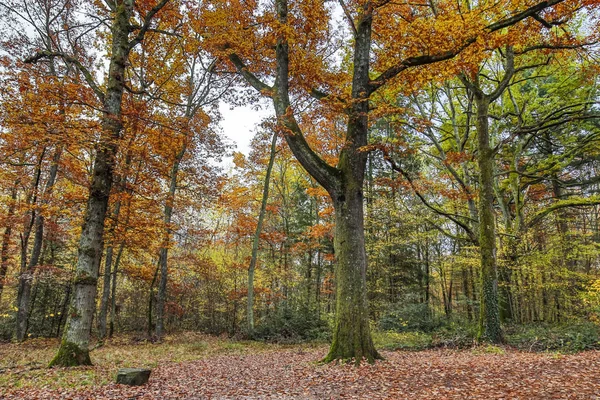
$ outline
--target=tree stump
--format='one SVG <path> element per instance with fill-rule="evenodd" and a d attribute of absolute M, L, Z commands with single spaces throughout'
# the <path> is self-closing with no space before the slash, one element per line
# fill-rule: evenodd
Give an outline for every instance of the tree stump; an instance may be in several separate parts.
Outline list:
<path fill-rule="evenodd" d="M 148 382 L 151 371 L 150 369 L 136 368 L 123 368 L 118 370 L 117 378 L 116 383 L 134 386 L 142 385 Z"/>

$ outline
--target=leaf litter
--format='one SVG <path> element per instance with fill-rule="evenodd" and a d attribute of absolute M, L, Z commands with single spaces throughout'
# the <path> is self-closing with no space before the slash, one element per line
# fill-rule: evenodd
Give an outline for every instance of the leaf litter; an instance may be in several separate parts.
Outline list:
<path fill-rule="evenodd" d="M 280 349 L 249 354 L 220 354 L 193 361 L 159 363 L 153 370 L 149 383 L 138 388 L 109 383 L 81 388 L 63 389 L 33 388 L 11 389 L 0 395 L 1 399 L 256 399 L 589 399 L 600 398 L 600 351 L 591 351 L 570 355 L 543 353 L 530 353 L 508 350 L 501 354 L 488 354 L 470 350 L 448 350 L 440 349 L 415 352 L 383 352 L 385 360 L 372 365 L 334 364 L 323 365 L 315 362 L 326 355 L 326 348 L 303 348 Z"/>

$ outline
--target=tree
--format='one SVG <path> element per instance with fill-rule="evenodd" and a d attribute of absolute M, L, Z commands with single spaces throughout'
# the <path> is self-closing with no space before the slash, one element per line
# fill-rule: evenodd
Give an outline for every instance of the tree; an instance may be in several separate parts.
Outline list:
<path fill-rule="evenodd" d="M 366 293 L 366 274 L 367 262 L 364 237 L 363 188 L 367 158 L 370 100 L 382 88 L 391 83 L 399 84 L 401 72 L 421 66 L 449 60 L 486 36 L 502 41 L 503 34 L 494 34 L 563 1 L 554 0 L 531 4 L 510 4 L 511 16 L 505 17 L 505 4 L 463 13 L 460 4 L 446 3 L 410 6 L 386 2 L 361 1 L 341 4 L 353 39 L 348 46 L 347 70 L 337 74 L 327 71 L 322 45 L 331 35 L 327 26 L 328 13 L 321 2 L 299 3 L 277 0 L 273 9 L 261 13 L 242 2 L 229 4 L 227 13 L 219 7 L 206 13 L 212 29 L 206 35 L 212 40 L 215 51 L 227 58 L 252 87 L 272 100 L 280 129 L 294 155 L 305 169 L 328 191 L 335 209 L 336 297 L 336 313 L 332 344 L 325 361 L 355 359 L 358 364 L 363 358 L 370 362 L 380 357 L 373 345 L 369 326 Z M 310 148 L 296 119 L 298 111 L 294 102 L 303 91 L 320 100 L 336 102 L 347 118 L 345 141 L 336 167 L 331 166 Z M 257 41 L 269 57 L 270 65 L 256 60 Z M 426 45 L 418 46 L 413 36 L 419 37 Z M 263 78 L 273 72 L 270 86 Z M 479 11 L 486 15 L 480 19 L 474 17 Z M 373 29 L 378 33 L 377 39 L 373 39 Z M 337 92 L 327 93 L 328 86 Z M 266 23 L 269 29 L 258 29 Z M 438 43 L 449 43 L 441 49 Z M 474 20 L 462 19 L 466 15 Z M 342 80 L 341 87 L 334 86 Z M 253 41 L 246 40 L 252 34 Z"/>
<path fill-rule="evenodd" d="M 114 163 L 122 128 L 122 100 L 126 85 L 126 71 L 129 54 L 144 38 L 158 12 L 167 4 L 168 0 L 163 0 L 148 8 L 140 10 L 141 23 L 132 22 L 135 16 L 134 5 L 142 6 L 131 0 L 116 0 L 105 4 L 110 9 L 101 11 L 112 14 L 110 60 L 106 88 L 102 90 L 89 70 L 77 56 L 66 52 L 56 51 L 41 51 L 26 60 L 31 63 L 46 59 L 58 58 L 67 63 L 75 65 L 87 83 L 95 93 L 102 109 L 101 123 L 102 129 L 98 143 L 90 185 L 90 190 L 79 244 L 78 259 L 74 281 L 74 289 L 66 327 L 61 345 L 54 359 L 50 362 L 50 366 L 63 366 L 90 365 L 89 348 L 90 332 L 95 305 L 98 274 L 103 248 L 104 225 L 113 178 Z"/>
<path fill-rule="evenodd" d="M 273 132 L 270 149 L 269 158 L 267 166 L 263 188 L 261 204 L 255 233 L 253 238 L 250 264 L 248 270 L 248 286 L 247 309 L 247 320 L 249 333 L 252 334 L 254 330 L 254 313 L 253 309 L 254 305 L 254 277 L 258 254 L 259 242 L 268 201 L 271 173 L 276 154 L 277 134 Z"/>
<path fill-rule="evenodd" d="M 219 158 L 223 151 L 222 145 L 218 136 L 214 134 L 208 126 L 211 121 L 207 108 L 215 104 L 224 94 L 230 84 L 230 78 L 218 77 L 214 70 L 214 61 L 202 50 L 198 35 L 187 32 L 178 52 L 174 52 L 171 56 L 175 59 L 188 57 L 183 73 L 184 77 L 182 85 L 180 89 L 183 100 L 180 104 L 173 100 L 167 103 L 182 110 L 183 115 L 174 133 L 182 136 L 181 141 L 173 137 L 172 141 L 178 144 L 173 154 L 168 156 L 170 167 L 168 175 L 169 181 L 168 185 L 169 189 L 165 199 L 163 212 L 164 234 L 159 252 L 159 259 L 160 279 L 159 283 L 156 309 L 157 313 L 155 335 L 160 339 L 164 333 L 164 318 L 167 295 L 168 263 L 168 254 L 173 232 L 172 222 L 179 176 L 184 159 L 188 152 L 196 147 L 205 147 L 211 150 L 209 155 L 201 162 L 206 163 L 209 158 Z M 172 89 L 167 95 L 173 99 L 177 99 L 180 95 L 177 90 Z M 192 54 L 186 54 L 185 49 L 196 48 Z M 178 115 L 175 110 L 171 115 Z"/>

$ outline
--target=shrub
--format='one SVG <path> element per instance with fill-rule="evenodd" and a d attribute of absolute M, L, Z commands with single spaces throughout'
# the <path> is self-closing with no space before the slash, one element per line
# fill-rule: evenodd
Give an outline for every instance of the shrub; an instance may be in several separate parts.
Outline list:
<path fill-rule="evenodd" d="M 376 348 L 386 350 L 422 350 L 431 347 L 432 343 L 432 338 L 430 334 L 421 332 L 405 332 L 383 331 L 373 331 L 373 340 Z"/>
<path fill-rule="evenodd" d="M 464 348 L 473 346 L 476 342 L 477 331 L 477 327 L 474 323 L 465 321 L 453 321 L 435 331 L 432 337 L 432 346 L 437 347 Z"/>
<path fill-rule="evenodd" d="M 329 325 L 323 320 L 319 318 L 314 314 L 301 311 L 289 308 L 284 308 L 258 322 L 252 337 L 253 339 L 281 343 L 296 343 L 306 341 L 328 341 L 331 337 L 331 333 Z"/>
<path fill-rule="evenodd" d="M 0 342 L 3 341 L 7 342 L 10 341 L 15 331 L 15 326 L 16 322 L 15 313 L 12 312 L 8 313 L 4 313 L 0 312 Z"/>
<path fill-rule="evenodd" d="M 426 332 L 430 332 L 438 328 L 442 325 L 441 320 L 433 317 L 426 303 L 408 303 L 401 305 L 393 305 L 383 316 L 379 321 L 379 329 L 384 331 L 407 332 L 415 331 Z"/>
<path fill-rule="evenodd" d="M 523 350 L 534 351 L 552 351 L 575 352 L 600 348 L 600 333 L 597 325 L 590 322 L 576 321 L 568 324 L 554 325 L 541 324 L 522 326 L 514 326 L 506 329 L 506 339 L 507 343 Z"/>

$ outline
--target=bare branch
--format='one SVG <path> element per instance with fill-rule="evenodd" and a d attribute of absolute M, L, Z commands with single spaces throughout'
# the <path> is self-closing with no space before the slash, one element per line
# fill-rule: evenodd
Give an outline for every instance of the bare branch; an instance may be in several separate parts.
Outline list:
<path fill-rule="evenodd" d="M 341 6 L 348 23 L 350 26 L 355 37 L 356 37 L 357 33 L 357 29 L 355 25 L 351 15 L 344 1 L 345 0 L 339 0 L 339 3 Z"/>

